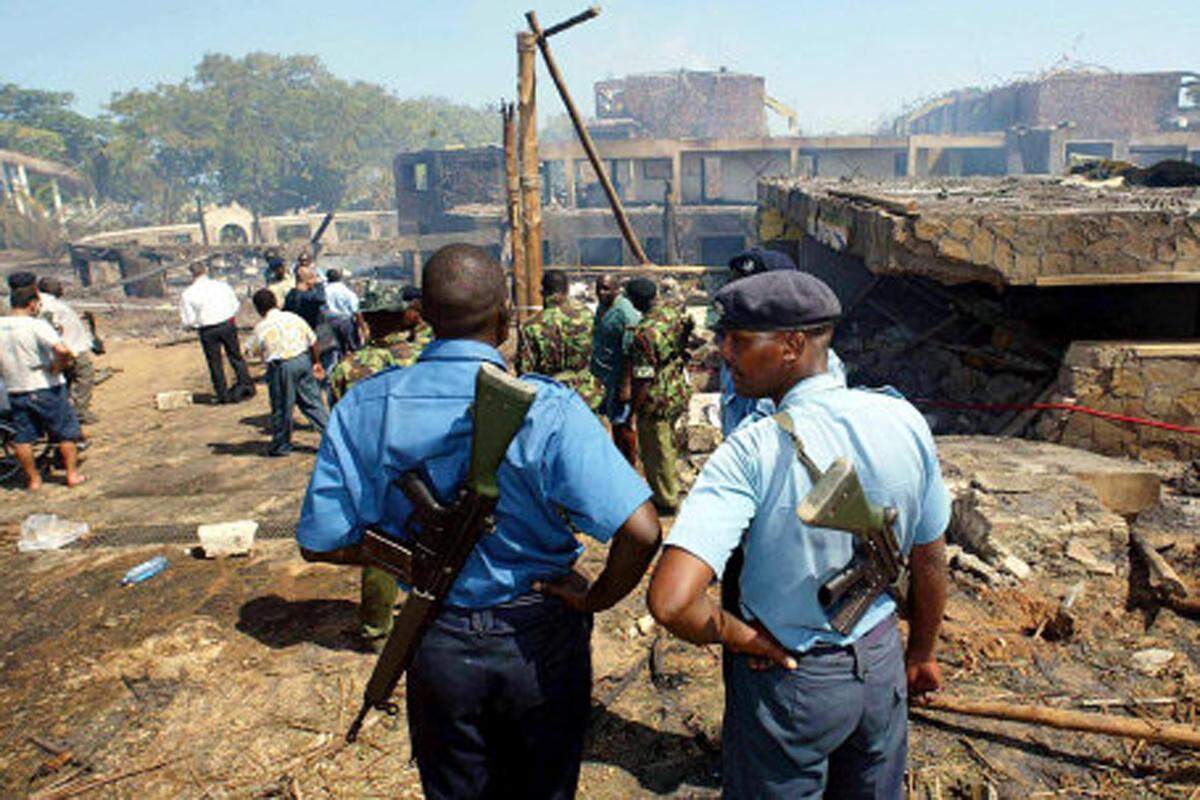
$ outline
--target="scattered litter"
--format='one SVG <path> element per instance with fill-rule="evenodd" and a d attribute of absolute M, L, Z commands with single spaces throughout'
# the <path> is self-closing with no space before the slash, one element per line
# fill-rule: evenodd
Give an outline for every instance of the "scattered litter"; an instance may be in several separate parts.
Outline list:
<path fill-rule="evenodd" d="M 654 630 L 656 623 L 652 616 L 648 614 L 638 618 L 636 622 L 636 627 L 639 633 L 643 636 L 649 635 Z"/>
<path fill-rule="evenodd" d="M 70 544 L 89 533 L 89 527 L 87 523 L 63 519 L 54 514 L 31 514 L 22 522 L 18 544 L 18 551 L 23 552 L 58 549 Z"/>
<path fill-rule="evenodd" d="M 251 520 L 240 520 L 228 522 L 200 525 L 197 530 L 200 554 L 206 558 L 215 558 L 250 555 L 259 526 L 258 522 Z"/>
<path fill-rule="evenodd" d="M 153 577 L 167 568 L 168 562 L 164 556 L 159 555 L 128 570 L 121 581 L 121 585 L 131 585 L 140 583 Z"/>
<path fill-rule="evenodd" d="M 155 399 L 156 406 L 159 411 L 166 411 L 175 410 L 193 405 L 193 395 L 191 391 L 183 390 L 174 390 L 176 391 L 158 392 Z"/>
<path fill-rule="evenodd" d="M 1135 652 L 1131 658 L 1133 667 L 1141 673 L 1152 676 L 1158 674 L 1174 659 L 1175 655 L 1173 651 L 1161 648 L 1152 648 Z"/>
<path fill-rule="evenodd" d="M 1086 567 L 1092 573 L 1114 575 L 1116 571 L 1114 564 L 1101 561 L 1094 555 L 1084 542 L 1076 538 L 1070 540 L 1066 547 L 1066 556 Z"/>

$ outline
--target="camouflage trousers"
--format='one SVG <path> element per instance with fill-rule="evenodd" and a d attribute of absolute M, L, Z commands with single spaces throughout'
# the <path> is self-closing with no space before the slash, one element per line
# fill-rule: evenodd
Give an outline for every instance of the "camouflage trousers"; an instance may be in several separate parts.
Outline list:
<path fill-rule="evenodd" d="M 653 493 L 653 501 L 660 514 L 674 514 L 679 504 L 680 484 L 674 430 L 676 419 L 660 419 L 639 417 L 637 421 L 637 435 L 639 451 L 645 477 Z"/>
<path fill-rule="evenodd" d="M 375 567 L 367 566 L 362 569 L 361 600 L 359 611 L 359 632 L 366 639 L 374 639 L 388 635 L 393 627 L 394 609 L 398 594 L 398 587 L 395 579 L 386 572 Z"/>

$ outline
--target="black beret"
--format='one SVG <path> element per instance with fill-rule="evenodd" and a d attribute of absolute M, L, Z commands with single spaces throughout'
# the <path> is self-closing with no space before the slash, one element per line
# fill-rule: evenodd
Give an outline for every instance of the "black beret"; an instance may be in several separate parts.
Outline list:
<path fill-rule="evenodd" d="M 729 329 L 759 331 L 794 330 L 820 326 L 834 322 L 842 313 L 840 302 L 828 285 L 810 274 L 797 271 L 772 271 L 755 275 L 729 283 L 718 292 L 714 300 L 717 317 L 715 325 L 718 329 Z"/>
<path fill-rule="evenodd" d="M 797 270 L 796 264 L 787 254 L 777 251 L 754 246 L 733 256 L 728 263 L 736 278 L 740 278 L 769 271 Z"/>
<path fill-rule="evenodd" d="M 25 271 L 16 271 L 7 275 L 7 282 L 10 290 L 15 290 L 22 287 L 35 285 L 37 280 L 36 276 L 33 272 Z"/>

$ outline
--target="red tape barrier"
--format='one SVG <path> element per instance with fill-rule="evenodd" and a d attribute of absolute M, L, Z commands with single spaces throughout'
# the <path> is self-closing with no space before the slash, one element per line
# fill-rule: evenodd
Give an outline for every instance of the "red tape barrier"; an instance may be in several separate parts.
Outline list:
<path fill-rule="evenodd" d="M 998 412 L 1032 410 L 1053 410 L 1085 414 L 1112 421 L 1162 429 L 1192 435 L 1200 435 L 1200 428 L 1180 425 L 1142 418 L 1124 415 L 1083 406 L 1065 403 L 971 403 L 922 399 L 914 399 L 914 404 L 931 407 Z"/>

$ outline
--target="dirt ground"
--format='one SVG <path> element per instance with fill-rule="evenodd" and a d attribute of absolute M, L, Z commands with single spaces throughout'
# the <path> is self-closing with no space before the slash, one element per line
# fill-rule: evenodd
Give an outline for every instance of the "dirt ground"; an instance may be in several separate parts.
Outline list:
<path fill-rule="evenodd" d="M 332 798 L 421 796 L 403 719 L 372 716 L 358 744 L 346 747 L 342 739 L 374 659 L 353 649 L 357 572 L 303 562 L 288 538 L 260 539 L 251 558 L 210 561 L 189 555 L 190 530 L 196 523 L 253 517 L 280 537 L 297 515 L 317 439 L 314 431 L 299 431 L 297 452 L 288 459 L 264 458 L 266 391 L 248 403 L 160 412 L 153 407 L 154 392 L 187 388 L 203 399 L 210 390 L 199 346 L 192 342 L 166 347 L 115 338 L 99 365 L 121 369 L 98 389 L 84 487 L 72 490 L 50 481 L 35 498 L 11 486 L 0 491 L 0 712 L 7 721 L 0 750 L 0 794 L 9 796 Z M 1090 710 L 1098 699 L 1107 712 L 1194 723 L 1200 650 L 1195 621 L 1130 607 L 1128 569 L 1089 578 L 1074 609 L 1076 631 L 1054 642 L 1041 623 L 1052 615 L 1068 584 L 1052 577 L 993 587 L 956 572 L 940 652 L 948 691 L 960 696 Z M 718 796 L 721 700 L 719 652 L 687 646 L 638 621 L 646 615 L 641 591 L 596 619 L 594 712 L 580 788 L 584 798 Z M 1183 750 L 914 709 L 911 727 L 910 789 L 913 797 L 1200 797 L 1200 758 Z M 94 541 L 54 553 L 18 554 L 18 523 L 37 510 L 91 523 Z M 1145 521 L 1146 531 L 1179 541 L 1169 558 L 1188 579 L 1196 572 L 1200 508 L 1179 496 Z M 166 572 L 134 588 L 118 585 L 127 568 L 159 553 L 171 561 Z M 1169 648 L 1176 656 L 1157 676 L 1130 669 L 1131 653 L 1149 647 Z M 604 560 L 603 547 L 589 547 L 586 560 L 595 568 Z M 1138 697 L 1154 702 L 1121 707 Z"/>

